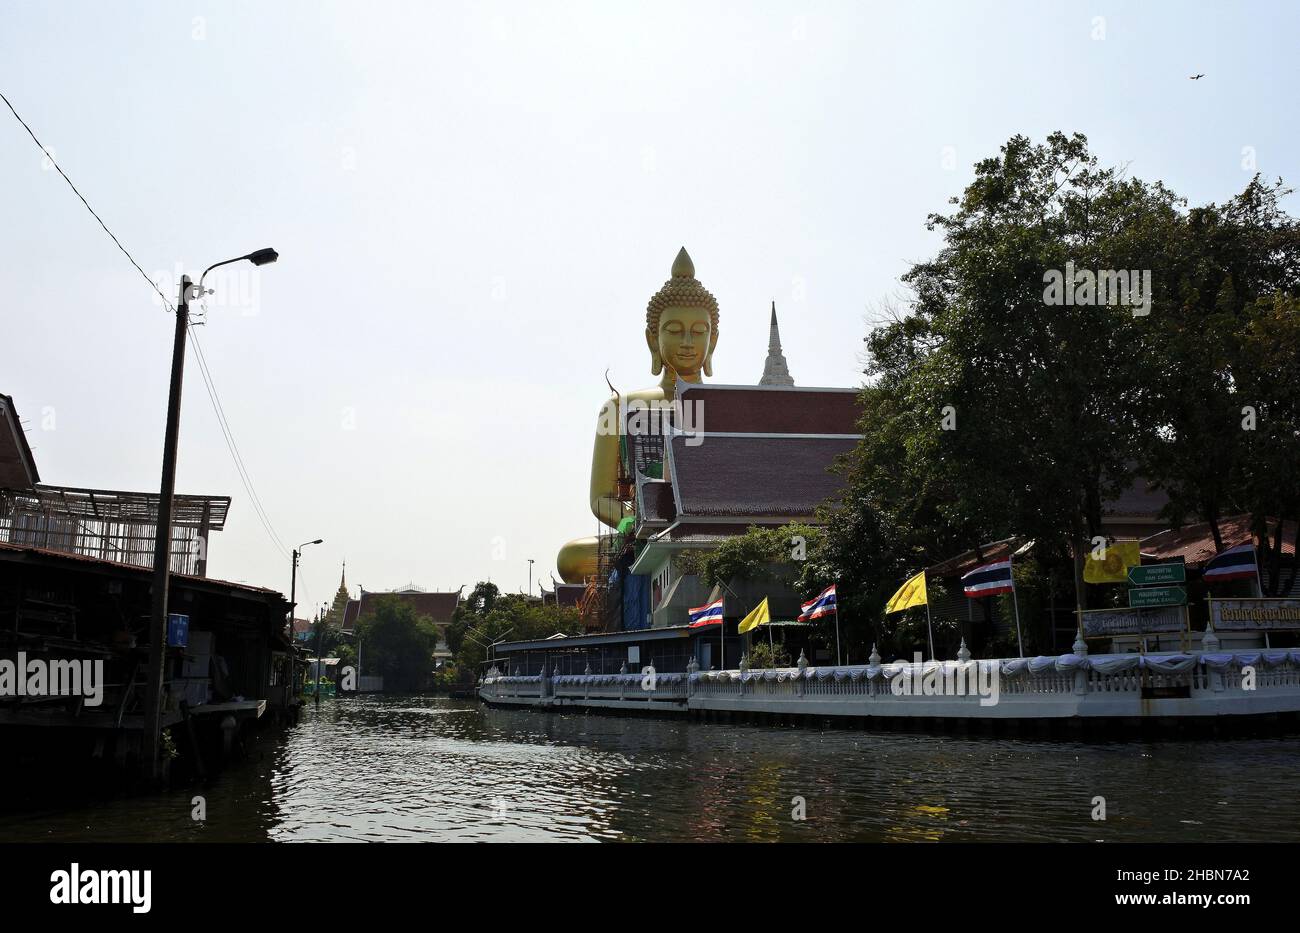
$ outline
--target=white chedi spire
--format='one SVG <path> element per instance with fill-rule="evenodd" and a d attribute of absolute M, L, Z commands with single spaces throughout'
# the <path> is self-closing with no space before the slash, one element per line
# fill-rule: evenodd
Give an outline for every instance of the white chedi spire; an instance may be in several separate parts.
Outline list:
<path fill-rule="evenodd" d="M 773 300 L 771 310 L 769 342 L 768 353 L 759 385 L 782 386 L 794 386 L 794 382 L 783 354 L 780 341 L 779 331 L 774 301 Z"/>

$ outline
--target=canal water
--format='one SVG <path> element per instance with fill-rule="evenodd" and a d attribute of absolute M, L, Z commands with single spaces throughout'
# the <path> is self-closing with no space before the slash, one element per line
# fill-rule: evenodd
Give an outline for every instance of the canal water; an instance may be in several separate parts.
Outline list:
<path fill-rule="evenodd" d="M 485 709 L 476 702 L 440 698 L 365 696 L 325 701 L 288 732 L 266 731 L 250 747 L 248 759 L 206 785 L 155 796 L 0 812 L 0 840 L 91 841 L 426 841 L 771 840 L 804 841 L 1247 841 L 1300 839 L 1300 739 L 1296 735 L 1258 738 L 1095 742 L 970 737 L 700 723 L 663 719 Z M 193 820 L 196 794 L 204 797 L 206 820 Z M 1106 820 L 1093 820 L 1097 797 L 1105 798 Z"/>

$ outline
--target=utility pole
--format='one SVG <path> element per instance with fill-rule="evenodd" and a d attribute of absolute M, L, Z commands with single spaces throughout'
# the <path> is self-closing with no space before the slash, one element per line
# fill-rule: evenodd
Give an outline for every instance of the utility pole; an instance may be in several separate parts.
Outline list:
<path fill-rule="evenodd" d="M 531 588 L 534 559 L 528 559 L 529 569 L 529 576 L 528 593 L 531 598 L 532 593 Z"/>
<path fill-rule="evenodd" d="M 292 551 L 291 588 L 289 622 L 289 686 L 293 684 L 294 644 L 294 624 L 296 613 L 296 574 L 302 549 L 310 545 L 323 543 L 323 539 L 317 539 L 300 545 Z M 286 712 L 289 703 L 288 688 L 286 686 Z"/>
<path fill-rule="evenodd" d="M 242 256 L 216 263 L 204 270 L 196 288 L 187 274 L 182 276 L 176 311 L 176 320 L 155 541 L 150 624 L 148 628 L 149 646 L 141 771 L 154 782 L 161 777 L 160 751 L 165 677 L 173 503 L 185 354 L 191 293 L 202 294 L 204 278 L 213 268 L 246 259 L 257 266 L 275 262 L 279 256 L 274 249 L 264 248 Z"/>
<path fill-rule="evenodd" d="M 183 274 L 176 311 L 174 342 L 156 529 L 147 675 L 143 741 L 144 771 L 152 781 L 161 777 L 160 747 L 162 722 L 162 698 L 165 674 L 172 517 L 185 351 L 189 316 L 189 300 L 192 284 L 188 275 Z"/>

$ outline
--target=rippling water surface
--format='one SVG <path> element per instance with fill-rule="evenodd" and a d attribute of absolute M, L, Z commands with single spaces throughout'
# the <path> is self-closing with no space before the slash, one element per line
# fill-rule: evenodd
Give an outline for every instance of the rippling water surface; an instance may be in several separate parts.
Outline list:
<path fill-rule="evenodd" d="M 286 733 L 268 731 L 253 746 L 248 760 L 207 785 L 153 797 L 0 814 L 0 839 L 125 841 L 478 840 L 764 840 L 811 841 L 1000 840 L 1211 841 L 1300 840 L 1300 740 L 1296 736 L 1188 741 L 1099 743 L 958 737 L 685 722 L 676 720 L 486 709 L 474 702 L 425 697 L 363 697 L 328 701 Z M 190 818 L 195 793 L 206 797 L 207 821 Z M 1106 797 L 1107 820 L 1091 818 L 1094 796 Z M 791 819 L 795 796 L 805 800 L 806 820 Z"/>

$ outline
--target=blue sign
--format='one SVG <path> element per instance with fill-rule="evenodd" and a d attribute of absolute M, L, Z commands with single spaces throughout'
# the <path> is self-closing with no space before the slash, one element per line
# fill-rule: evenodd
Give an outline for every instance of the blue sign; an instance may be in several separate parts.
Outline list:
<path fill-rule="evenodd" d="M 189 616 L 182 614 L 168 614 L 167 645 L 171 647 L 188 647 Z"/>

